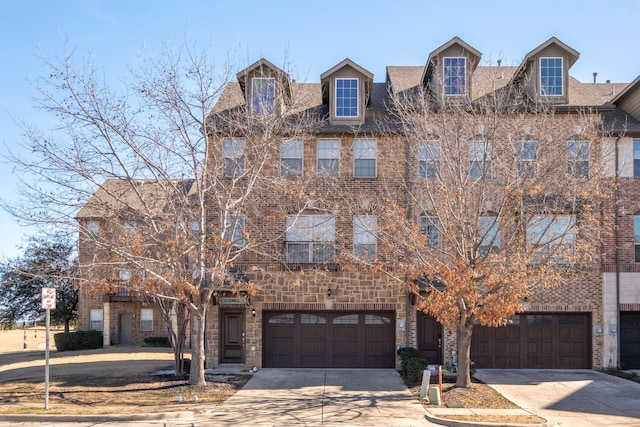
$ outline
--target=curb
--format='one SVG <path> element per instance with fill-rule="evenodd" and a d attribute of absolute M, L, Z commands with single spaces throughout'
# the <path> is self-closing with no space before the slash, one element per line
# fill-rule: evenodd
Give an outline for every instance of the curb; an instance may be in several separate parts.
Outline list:
<path fill-rule="evenodd" d="M 454 420 L 440 417 L 427 412 L 425 416 L 428 422 L 435 424 L 452 427 L 461 427 L 465 426 L 478 427 L 553 427 L 557 425 L 548 421 L 548 420 L 543 423 L 525 423 L 527 424 L 517 423 L 490 422 Z M 535 414 L 525 413 L 528 415 L 537 416 L 541 418 L 545 418 Z M 473 415 L 472 410 L 466 415 Z M 493 415 L 501 415 L 503 414 L 497 413 Z"/>

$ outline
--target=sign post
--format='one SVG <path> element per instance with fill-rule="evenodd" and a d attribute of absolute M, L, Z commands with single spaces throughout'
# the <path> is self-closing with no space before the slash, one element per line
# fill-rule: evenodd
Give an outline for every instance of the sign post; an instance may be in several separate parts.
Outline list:
<path fill-rule="evenodd" d="M 50 310 L 56 308 L 56 288 L 42 288 L 42 309 L 46 309 L 46 336 L 45 359 L 45 409 L 48 409 L 49 405 L 49 350 L 50 344 L 49 340 L 50 318 Z"/>

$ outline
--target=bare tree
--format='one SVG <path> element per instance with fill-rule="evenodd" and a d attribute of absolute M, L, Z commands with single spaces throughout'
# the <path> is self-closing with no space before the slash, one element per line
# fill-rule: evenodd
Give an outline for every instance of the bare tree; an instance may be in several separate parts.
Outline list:
<path fill-rule="evenodd" d="M 419 298 L 418 308 L 443 324 L 456 329 L 458 370 L 456 386 L 470 386 L 470 349 L 474 324 L 500 326 L 509 322 L 509 317 L 524 310 L 523 301 L 546 289 L 571 281 L 596 264 L 599 238 L 600 174 L 596 160 L 600 154 L 597 112 L 579 110 L 557 111 L 553 106 L 534 102 L 519 85 L 503 83 L 497 87 L 487 88 L 484 95 L 473 99 L 461 97 L 451 100 L 425 87 L 416 87 L 391 95 L 389 114 L 383 126 L 397 146 L 406 146 L 405 162 L 397 165 L 397 176 L 405 176 L 402 191 L 406 199 L 392 197 L 398 190 L 388 189 L 371 208 L 378 218 L 377 234 L 380 256 L 368 263 L 370 269 L 391 277 Z"/>
<path fill-rule="evenodd" d="M 255 286 L 234 266 L 245 254 L 258 251 L 264 244 L 245 232 L 244 223 L 256 207 L 255 199 L 269 194 L 269 188 L 280 185 L 278 178 L 263 173 L 282 136 L 293 138 L 306 132 L 314 119 L 311 113 L 299 107 L 295 94 L 287 93 L 286 102 L 278 102 L 277 108 L 244 104 L 238 83 L 229 84 L 231 65 L 227 64 L 218 72 L 205 55 L 187 47 L 176 53 L 168 48 L 159 55 L 146 58 L 143 66 L 132 74 L 123 91 L 118 90 L 114 82 L 104 81 L 90 62 L 78 71 L 70 54 L 59 64 L 45 59 L 50 74 L 39 81 L 40 106 L 58 120 L 59 126 L 52 134 L 24 125 L 27 148 L 33 153 L 28 159 L 14 155 L 12 160 L 28 174 L 22 185 L 24 200 L 19 206 L 7 207 L 23 219 L 41 224 L 73 226 L 75 216 L 79 217 L 81 240 L 92 250 L 81 254 L 82 277 L 110 289 L 126 284 L 130 292 L 173 303 L 162 306 L 177 313 L 182 305 L 188 308 L 194 337 L 190 381 L 194 385 L 204 383 L 205 319 L 212 297 L 223 289 L 251 295 Z M 214 105 L 225 105 L 224 109 L 214 110 Z M 128 271 L 123 277 L 118 277 L 118 271 Z M 181 339 L 177 330 L 176 343 Z"/>

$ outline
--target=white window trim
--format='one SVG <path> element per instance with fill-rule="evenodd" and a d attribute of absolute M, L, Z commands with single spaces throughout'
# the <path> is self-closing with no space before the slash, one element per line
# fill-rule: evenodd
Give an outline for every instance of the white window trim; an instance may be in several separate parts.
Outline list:
<path fill-rule="evenodd" d="M 154 316 L 153 309 L 147 308 L 142 308 L 140 311 L 140 331 L 143 332 L 153 332 L 154 328 L 153 319 Z M 150 327 L 151 328 L 143 328 L 143 322 L 151 322 Z"/>
<path fill-rule="evenodd" d="M 336 138 L 332 139 L 330 137 L 326 139 L 318 139 L 316 142 L 316 175 L 323 177 L 340 177 L 340 160 L 341 140 Z M 338 150 L 337 157 L 320 157 L 319 152 L 320 142 L 325 142 L 330 141 L 336 142 L 338 146 Z M 335 176 L 325 173 L 321 172 L 319 165 L 319 160 L 336 160 L 337 166 L 337 175 Z"/>
<path fill-rule="evenodd" d="M 246 171 L 245 157 L 246 145 L 246 141 L 243 139 L 227 138 L 222 140 L 222 158 L 223 156 L 222 172 L 224 177 L 232 178 L 236 178 L 243 175 Z M 242 166 L 234 168 L 234 173 L 228 174 L 226 168 L 226 160 L 228 159 L 232 160 L 237 166 L 240 161 L 242 161 Z M 225 148 L 226 143 L 230 143 L 231 152 L 227 152 Z"/>
<path fill-rule="evenodd" d="M 441 153 L 442 149 L 440 140 L 434 139 L 425 140 L 419 141 L 418 148 L 418 173 L 421 178 L 426 179 L 434 179 L 438 178 L 440 172 L 441 158 Z M 432 165 L 436 172 L 436 177 L 431 177 L 427 176 L 427 165 Z M 425 163 L 424 176 L 422 174 L 423 169 L 421 165 L 423 162 Z M 430 150 L 429 146 L 437 147 L 437 150 Z M 423 151 L 426 156 L 424 158 L 420 155 Z M 433 155 L 437 152 L 437 157 Z"/>
<path fill-rule="evenodd" d="M 561 97 L 565 96 L 566 88 L 565 76 L 564 67 L 564 57 L 540 57 L 538 63 L 539 64 L 538 69 L 538 77 L 539 91 L 539 95 L 543 97 Z M 542 59 L 560 59 L 561 63 L 561 94 L 549 94 L 543 93 L 542 78 Z"/>
<path fill-rule="evenodd" d="M 342 119 L 346 120 L 351 119 L 356 119 L 360 117 L 360 99 L 361 95 L 360 90 L 360 79 L 356 77 L 337 77 L 334 81 L 334 116 L 338 119 Z M 357 85 L 356 88 L 357 92 L 356 115 L 352 116 L 338 115 L 338 80 L 355 80 Z"/>
<path fill-rule="evenodd" d="M 261 116 L 267 116 L 271 115 L 275 111 L 276 97 L 276 91 L 275 89 L 276 79 L 271 77 L 253 77 L 251 80 L 251 108 L 254 115 Z M 273 82 L 274 93 L 273 98 L 273 105 L 271 105 L 271 111 L 267 112 L 261 111 L 259 115 L 255 107 L 254 103 L 256 94 L 257 94 L 257 90 L 256 86 L 258 81 L 269 81 Z"/>
<path fill-rule="evenodd" d="M 373 215 L 355 215 L 353 218 L 353 256 L 359 259 L 359 255 L 357 254 L 356 247 L 365 246 L 373 246 L 373 250 L 366 259 L 368 260 L 377 258 L 377 233 L 378 227 L 377 220 L 377 216 Z"/>
<path fill-rule="evenodd" d="M 299 176 L 303 175 L 304 171 L 304 141 L 300 139 L 290 139 L 288 140 L 282 140 L 280 146 L 280 176 Z M 283 174 L 282 172 L 283 160 L 300 160 L 300 168 L 299 173 L 291 174 Z M 300 157 L 283 157 L 283 145 L 294 143 L 295 142 L 300 143 Z"/>
<path fill-rule="evenodd" d="M 442 64 L 442 92 L 445 96 L 450 97 L 459 97 L 467 95 L 467 85 L 468 81 L 467 76 L 467 58 L 463 56 L 457 56 L 453 57 L 443 57 Z M 464 63 L 464 78 L 463 89 L 462 93 L 454 94 L 448 94 L 445 89 L 446 85 L 446 79 L 447 77 L 445 71 L 445 59 L 462 59 Z"/>
<path fill-rule="evenodd" d="M 90 309 L 90 330 L 96 330 L 103 331 L 104 329 L 104 313 L 103 309 Z M 100 322 L 100 328 L 98 329 L 94 328 L 94 323 L 98 323 L 96 322 Z"/>
<path fill-rule="evenodd" d="M 376 139 L 355 139 L 353 146 L 353 177 L 357 179 L 370 179 L 377 178 L 378 166 L 378 148 Z M 373 176 L 360 176 L 356 175 L 356 162 L 359 160 L 374 160 L 374 172 Z M 367 143 L 372 142 L 375 150 L 373 157 L 366 157 L 362 156 L 358 157 L 356 154 L 356 144 L 359 142 L 365 142 Z"/>

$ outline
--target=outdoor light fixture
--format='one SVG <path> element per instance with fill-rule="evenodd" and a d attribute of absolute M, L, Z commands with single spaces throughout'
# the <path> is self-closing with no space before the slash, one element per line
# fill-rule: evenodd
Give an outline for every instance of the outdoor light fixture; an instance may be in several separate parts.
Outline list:
<path fill-rule="evenodd" d="M 330 297 L 332 294 L 332 289 L 330 288 L 328 288 L 327 295 L 328 296 Z"/>
<path fill-rule="evenodd" d="M 251 312 L 253 317 L 257 316 L 256 315 L 256 309 L 254 308 L 252 308 Z"/>

